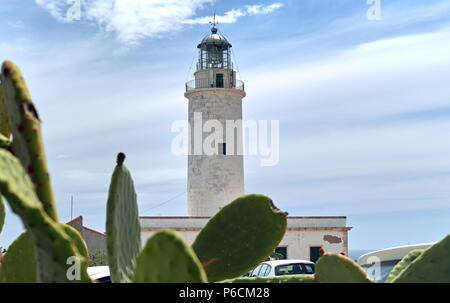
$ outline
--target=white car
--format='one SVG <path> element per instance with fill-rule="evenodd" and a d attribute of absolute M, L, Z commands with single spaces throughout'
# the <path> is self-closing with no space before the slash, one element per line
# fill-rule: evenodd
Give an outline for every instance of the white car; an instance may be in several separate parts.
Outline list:
<path fill-rule="evenodd" d="M 389 274 L 398 262 L 411 251 L 417 249 L 426 249 L 435 243 L 423 243 L 425 244 L 408 245 L 389 248 L 367 253 L 359 257 L 357 263 L 365 270 L 369 277 L 377 283 L 385 282 Z"/>
<path fill-rule="evenodd" d="M 111 283 L 110 279 L 110 275 L 109 266 L 96 266 L 92 267 L 87 267 L 87 272 L 91 279 L 91 280 L 96 281 L 100 283 Z"/>
<path fill-rule="evenodd" d="M 287 260 L 281 260 L 267 261 L 260 264 L 251 272 L 250 277 L 270 277 L 286 275 L 301 274 L 314 274 L 315 268 L 315 263 L 310 261 L 293 259 Z"/>

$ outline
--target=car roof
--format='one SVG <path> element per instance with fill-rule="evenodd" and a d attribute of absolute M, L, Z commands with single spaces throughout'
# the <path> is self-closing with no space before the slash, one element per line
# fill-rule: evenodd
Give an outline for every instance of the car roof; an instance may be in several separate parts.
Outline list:
<path fill-rule="evenodd" d="M 374 256 L 378 257 L 382 261 L 395 261 L 400 260 L 407 254 L 411 251 L 415 249 L 425 249 L 433 245 L 435 243 L 423 243 L 421 244 L 407 245 L 388 248 L 367 253 L 359 257 L 357 262 L 359 265 L 372 264 L 374 260 L 369 260 L 369 258 Z"/>
<path fill-rule="evenodd" d="M 305 260 L 295 259 L 287 259 L 283 260 L 279 260 L 267 261 L 261 263 L 264 264 L 268 264 L 272 266 L 285 265 L 285 264 L 300 263 L 310 264 L 314 264 L 314 262 L 309 261 Z"/>
<path fill-rule="evenodd" d="M 94 267 L 89 267 L 87 268 L 87 272 L 91 279 L 95 280 L 98 279 L 105 277 L 110 276 L 109 266 L 92 266 Z"/>

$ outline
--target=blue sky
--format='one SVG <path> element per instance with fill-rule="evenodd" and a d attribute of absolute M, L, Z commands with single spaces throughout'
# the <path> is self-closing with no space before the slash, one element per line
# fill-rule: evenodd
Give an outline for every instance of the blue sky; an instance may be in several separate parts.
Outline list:
<path fill-rule="evenodd" d="M 184 97 L 184 83 L 191 79 L 199 42 L 210 30 L 204 21 L 216 8 L 220 30 L 232 44 L 240 76 L 245 82 L 247 94 L 243 104 L 244 120 L 280 120 L 280 163 L 272 167 L 260 167 L 258 157 L 245 157 L 245 187 L 247 193 L 263 193 L 271 196 L 278 207 L 296 216 L 327 215 L 346 215 L 349 219 L 349 249 L 378 249 L 401 244 L 437 241 L 445 236 L 450 230 L 450 1 L 419 1 L 381 0 L 381 21 L 371 21 L 365 16 L 369 6 L 365 0 L 245 1 L 138 1 L 108 0 L 82 1 L 80 20 L 69 22 L 64 18 L 69 5 L 63 0 L 15 0 L 0 4 L 0 59 L 11 59 L 21 68 L 41 117 L 47 156 L 61 221 L 70 220 L 70 196 L 74 195 L 74 215 L 83 214 L 85 225 L 104 232 L 107 191 L 117 152 L 127 153 L 126 163 L 134 176 L 141 215 L 186 215 L 186 158 L 171 154 L 171 122 L 187 118 L 187 101 Z M 0 246 L 7 246 L 22 232 L 22 225 L 16 216 L 8 212 L 5 227 L 0 237 Z"/>

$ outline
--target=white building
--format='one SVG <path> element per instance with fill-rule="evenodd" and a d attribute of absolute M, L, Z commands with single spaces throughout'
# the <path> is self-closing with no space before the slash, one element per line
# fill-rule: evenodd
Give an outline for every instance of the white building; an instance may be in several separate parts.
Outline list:
<path fill-rule="evenodd" d="M 187 217 L 140 217 L 142 231 L 141 236 L 143 244 L 157 229 L 168 228 L 176 230 L 191 244 L 200 230 L 216 212 L 227 203 L 244 194 L 244 176 L 242 148 L 242 125 L 238 125 L 232 129 L 227 128 L 226 120 L 242 121 L 242 100 L 246 95 L 243 82 L 237 79 L 231 59 L 231 45 L 226 38 L 217 33 L 215 25 L 211 30 L 211 34 L 207 35 L 198 46 L 199 54 L 195 79 L 186 83 L 186 91 L 185 96 L 189 101 L 189 121 L 191 128 L 191 135 L 189 139 L 188 174 L 188 190 Z M 288 217 L 287 231 L 277 250 L 287 258 L 294 259 L 303 259 L 315 261 L 318 257 L 318 248 L 323 247 L 325 251 L 348 254 L 347 232 L 352 228 L 346 226 L 346 217 Z M 220 138 L 216 138 L 217 144 L 211 144 L 216 147 L 210 151 L 203 150 L 203 144 L 211 132 L 203 132 L 203 127 L 212 120 L 218 121 L 224 132 Z M 209 127 L 215 127 L 213 122 Z"/>

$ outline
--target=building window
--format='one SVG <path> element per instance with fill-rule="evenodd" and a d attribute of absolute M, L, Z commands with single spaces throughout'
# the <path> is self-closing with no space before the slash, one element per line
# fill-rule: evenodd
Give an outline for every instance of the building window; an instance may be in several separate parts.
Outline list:
<path fill-rule="evenodd" d="M 316 262 L 319 258 L 320 256 L 319 251 L 321 247 L 322 246 L 311 246 L 310 249 L 310 261 L 312 262 Z"/>
<path fill-rule="evenodd" d="M 226 143 L 218 143 L 218 154 L 221 155 L 226 155 Z"/>
<path fill-rule="evenodd" d="M 216 87 L 219 88 L 223 88 L 224 86 L 224 77 L 223 77 L 224 75 L 220 73 L 216 74 Z"/>
<path fill-rule="evenodd" d="M 275 253 L 281 257 L 279 258 L 284 260 L 287 259 L 287 246 L 280 246 L 275 249 Z"/>

